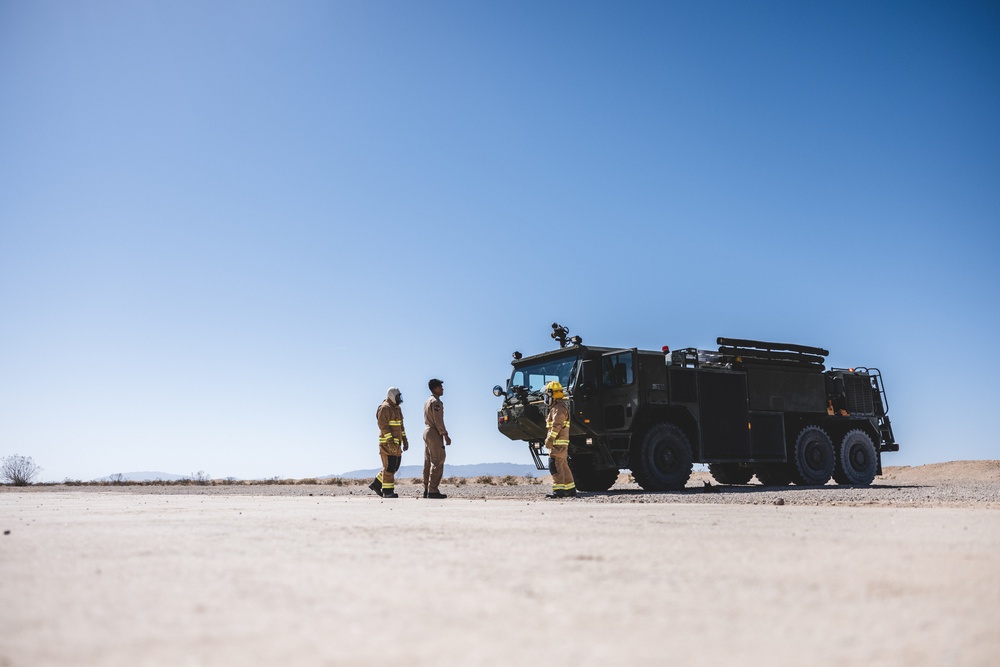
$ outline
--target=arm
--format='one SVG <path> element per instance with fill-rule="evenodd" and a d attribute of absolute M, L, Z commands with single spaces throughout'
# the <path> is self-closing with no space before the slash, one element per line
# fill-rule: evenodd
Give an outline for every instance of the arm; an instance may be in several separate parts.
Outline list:
<path fill-rule="evenodd" d="M 443 405 L 440 401 L 436 401 L 432 409 L 433 424 L 437 431 L 445 440 L 446 445 L 451 445 L 451 439 L 444 424 L 444 417 L 443 419 L 444 409 Z"/>

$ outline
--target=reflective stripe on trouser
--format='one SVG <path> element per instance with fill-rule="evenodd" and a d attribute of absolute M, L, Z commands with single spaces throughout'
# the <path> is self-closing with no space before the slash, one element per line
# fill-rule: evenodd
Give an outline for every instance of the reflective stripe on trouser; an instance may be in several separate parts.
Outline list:
<path fill-rule="evenodd" d="M 383 490 L 394 490 L 394 475 L 400 466 L 401 462 L 401 451 L 398 445 L 380 443 L 380 455 L 383 469 L 376 478 L 382 485 Z"/>
<path fill-rule="evenodd" d="M 553 465 L 552 475 L 553 477 L 553 490 L 555 491 L 576 489 L 575 482 L 568 463 L 568 445 L 553 445 L 550 449 L 550 458 Z"/>
<path fill-rule="evenodd" d="M 439 492 L 439 485 L 443 474 L 443 470 L 446 454 L 443 438 L 436 429 L 426 428 L 423 434 L 425 445 L 425 454 L 423 472 L 423 483 L 429 492 L 434 493 Z"/>

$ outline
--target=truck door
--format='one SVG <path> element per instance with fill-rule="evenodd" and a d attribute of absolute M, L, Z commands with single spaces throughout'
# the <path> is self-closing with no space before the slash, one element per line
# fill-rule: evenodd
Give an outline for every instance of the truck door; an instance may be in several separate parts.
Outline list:
<path fill-rule="evenodd" d="M 582 368 L 574 395 L 575 418 L 590 432 L 599 434 L 609 431 L 623 431 L 629 429 L 637 409 L 636 349 L 625 349 L 607 353 L 588 360 L 587 369 Z"/>

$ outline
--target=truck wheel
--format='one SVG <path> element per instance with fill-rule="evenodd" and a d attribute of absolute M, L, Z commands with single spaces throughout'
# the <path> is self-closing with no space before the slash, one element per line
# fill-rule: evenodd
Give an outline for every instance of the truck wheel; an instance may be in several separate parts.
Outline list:
<path fill-rule="evenodd" d="M 669 423 L 655 424 L 645 435 L 632 466 L 632 472 L 636 482 L 646 491 L 665 491 L 682 489 L 690 477 L 693 465 L 692 449 L 689 440 L 681 429 Z"/>
<path fill-rule="evenodd" d="M 619 473 L 618 469 L 595 469 L 591 464 L 575 460 L 571 456 L 570 461 L 570 468 L 573 475 L 576 488 L 582 491 L 601 492 L 609 490 L 616 483 Z"/>
<path fill-rule="evenodd" d="M 822 428 L 815 426 L 807 426 L 799 434 L 795 442 L 794 455 L 793 480 L 800 485 L 822 485 L 827 483 L 830 479 L 835 467 L 835 457 L 833 445 L 829 436 Z"/>
<path fill-rule="evenodd" d="M 731 485 L 742 484 L 747 484 L 754 475 L 754 470 L 751 468 L 732 463 L 715 463 L 708 466 L 709 471 L 715 480 L 721 484 Z"/>
<path fill-rule="evenodd" d="M 792 477 L 789 464 L 783 463 L 766 463 L 755 466 L 755 473 L 758 480 L 763 486 L 786 486 L 790 484 Z"/>
<path fill-rule="evenodd" d="M 878 462 L 877 455 L 873 441 L 868 434 L 861 430 L 856 429 L 848 432 L 842 440 L 837 452 L 835 469 L 833 475 L 838 484 L 860 485 L 869 486 L 875 477 Z"/>

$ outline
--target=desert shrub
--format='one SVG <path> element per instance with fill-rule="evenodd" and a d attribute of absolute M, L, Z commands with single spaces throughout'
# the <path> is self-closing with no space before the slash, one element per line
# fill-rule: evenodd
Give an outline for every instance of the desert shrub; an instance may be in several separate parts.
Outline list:
<path fill-rule="evenodd" d="M 299 480 L 298 484 L 309 485 L 315 485 L 320 483 L 316 478 L 306 478 Z"/>
<path fill-rule="evenodd" d="M 40 473 L 42 469 L 34 463 L 31 457 L 26 457 L 15 454 L 3 458 L 0 462 L 0 480 L 15 486 L 26 486 L 32 484 L 35 478 Z"/>
<path fill-rule="evenodd" d="M 450 477 L 448 478 L 442 479 L 442 483 L 445 484 L 457 486 L 462 486 L 468 483 L 467 478 L 461 477 Z"/>
<path fill-rule="evenodd" d="M 350 481 L 343 478 L 338 477 L 334 477 L 327 480 L 328 484 L 339 486 L 344 486 L 350 483 Z"/>
<path fill-rule="evenodd" d="M 63 484 L 67 486 L 82 486 L 84 483 L 80 480 L 75 480 L 67 477 L 63 480 Z"/>
<path fill-rule="evenodd" d="M 108 477 L 108 482 L 113 485 L 124 485 L 126 480 L 123 473 L 114 473 Z"/>
<path fill-rule="evenodd" d="M 484 476 L 480 476 L 475 479 L 477 484 L 490 485 L 495 485 L 496 483 L 493 476 L 485 475 Z"/>
<path fill-rule="evenodd" d="M 542 484 L 542 482 L 541 478 L 537 478 L 537 477 L 532 476 L 527 478 L 528 483 L 534 485 L 538 485 Z"/>
<path fill-rule="evenodd" d="M 506 475 L 500 479 L 500 484 L 510 486 L 519 485 L 520 480 L 517 476 L 511 475 Z"/>

